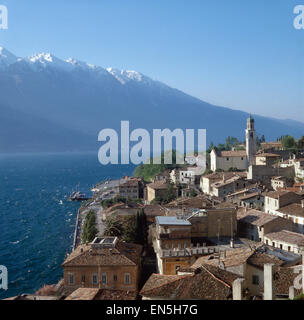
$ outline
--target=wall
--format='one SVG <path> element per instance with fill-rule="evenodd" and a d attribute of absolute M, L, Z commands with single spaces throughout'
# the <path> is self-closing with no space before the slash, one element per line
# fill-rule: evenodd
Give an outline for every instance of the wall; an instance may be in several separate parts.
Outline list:
<path fill-rule="evenodd" d="M 91 288 L 98 288 L 99 284 L 94 285 L 92 282 L 92 275 L 97 274 L 101 277 L 101 273 L 107 273 L 107 284 L 102 284 L 100 288 L 109 289 L 126 290 L 135 291 L 138 289 L 139 273 L 139 268 L 134 266 L 100 266 L 102 267 L 94 266 L 74 267 L 64 267 L 64 280 L 65 286 L 74 288 L 82 287 L 82 276 L 85 276 L 85 280 L 84 287 Z M 124 273 L 130 273 L 131 277 L 131 284 L 124 284 Z M 74 274 L 75 284 L 76 285 L 70 286 L 68 278 L 69 273 Z M 117 280 L 118 281 L 114 282 L 114 275 L 117 275 Z"/>

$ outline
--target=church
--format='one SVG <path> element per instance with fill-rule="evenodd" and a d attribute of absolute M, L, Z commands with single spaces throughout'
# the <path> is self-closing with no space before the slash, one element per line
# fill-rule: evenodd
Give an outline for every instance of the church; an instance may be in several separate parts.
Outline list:
<path fill-rule="evenodd" d="M 249 166 L 255 164 L 256 148 L 256 133 L 254 125 L 255 125 L 254 119 L 250 116 L 247 121 L 246 138 L 246 150 L 232 151 L 218 151 L 214 149 L 211 151 L 210 158 L 210 165 L 211 165 L 210 169 L 214 172 L 218 169 L 222 170 L 227 171 L 232 168 L 235 168 L 239 170 L 247 170 Z"/>

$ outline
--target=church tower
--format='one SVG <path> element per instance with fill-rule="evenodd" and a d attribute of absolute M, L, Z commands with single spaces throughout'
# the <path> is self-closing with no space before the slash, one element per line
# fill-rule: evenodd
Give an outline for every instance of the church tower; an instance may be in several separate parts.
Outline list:
<path fill-rule="evenodd" d="M 251 115 L 250 116 L 247 120 L 246 139 L 246 150 L 248 162 L 248 166 L 253 165 L 255 165 L 256 147 L 256 132 L 254 126 L 255 122 Z"/>

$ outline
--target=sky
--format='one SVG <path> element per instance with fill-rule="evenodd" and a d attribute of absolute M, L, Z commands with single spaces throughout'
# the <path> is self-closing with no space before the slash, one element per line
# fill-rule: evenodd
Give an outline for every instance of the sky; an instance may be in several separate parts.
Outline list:
<path fill-rule="evenodd" d="M 0 45 L 19 56 L 27 56 L 40 52 L 50 52 L 60 58 L 73 57 L 96 65 L 137 71 L 201 99 L 213 104 L 271 117 L 292 119 L 304 122 L 304 30 L 296 30 L 292 24 L 296 15 L 292 12 L 297 4 L 304 4 L 304 0 L 129 0 L 0 0 L 0 5 L 6 5 L 8 9 L 8 30 L 0 30 Z"/>

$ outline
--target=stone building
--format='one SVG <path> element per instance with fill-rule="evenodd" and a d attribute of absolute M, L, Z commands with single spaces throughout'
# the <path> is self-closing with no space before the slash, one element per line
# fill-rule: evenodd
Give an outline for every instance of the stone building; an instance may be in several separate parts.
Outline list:
<path fill-rule="evenodd" d="M 210 156 L 211 166 L 210 165 L 211 170 L 215 172 L 215 171 L 219 169 L 222 170 L 227 171 L 232 168 L 235 168 L 239 170 L 247 170 L 248 166 L 248 162 L 247 155 L 246 151 L 216 151 L 214 148 L 211 152 Z"/>
<path fill-rule="evenodd" d="M 212 171 L 216 171 L 216 170 L 220 169 L 224 171 L 227 171 L 232 168 L 235 168 L 239 170 L 247 170 L 249 166 L 255 164 L 256 148 L 256 135 L 254 119 L 250 116 L 247 121 L 246 136 L 246 150 L 234 151 L 218 151 L 213 149 L 210 156 L 210 167 Z"/>
<path fill-rule="evenodd" d="M 146 188 L 146 199 L 148 203 L 150 203 L 154 200 L 160 198 L 164 198 L 167 196 L 168 192 L 168 188 L 170 187 L 169 183 L 166 182 L 166 180 L 159 180 L 161 181 L 156 181 L 153 183 L 147 185 Z M 177 195 L 178 191 L 176 187 L 172 186 L 173 189 L 176 193 Z"/>
<path fill-rule="evenodd" d="M 161 274 L 167 274 L 172 275 L 177 274 L 178 269 L 182 266 L 185 267 L 189 266 L 190 262 L 190 256 L 186 254 L 186 249 L 191 247 L 191 223 L 186 220 L 172 216 L 160 216 L 156 218 L 156 226 L 153 245 L 157 258 L 157 262 L 158 272 Z M 171 254 L 166 254 L 166 251 L 173 253 Z"/>
<path fill-rule="evenodd" d="M 71 292 L 81 287 L 133 291 L 137 291 L 141 267 L 141 256 L 142 246 L 122 242 L 115 237 L 102 237 L 100 238 L 95 238 L 93 242 L 89 244 L 79 246 L 66 258 L 62 265 L 64 273 L 64 285 L 67 292 Z"/>
<path fill-rule="evenodd" d="M 279 249 L 298 254 L 302 254 L 302 253 L 304 249 L 304 235 L 302 234 L 284 230 L 281 231 L 269 233 L 264 236 L 264 243 L 275 248 L 279 248 Z"/>
<path fill-rule="evenodd" d="M 271 166 L 279 162 L 280 158 L 280 155 L 271 153 L 261 153 L 256 155 L 256 161 L 255 165 L 260 166 Z"/>
<path fill-rule="evenodd" d="M 246 238 L 253 241 L 259 242 L 263 242 L 265 234 L 277 231 L 286 230 L 293 230 L 293 225 L 292 221 L 276 216 L 259 211 L 254 209 L 248 210 L 240 209 L 238 213 L 238 236 L 242 238 Z"/>

